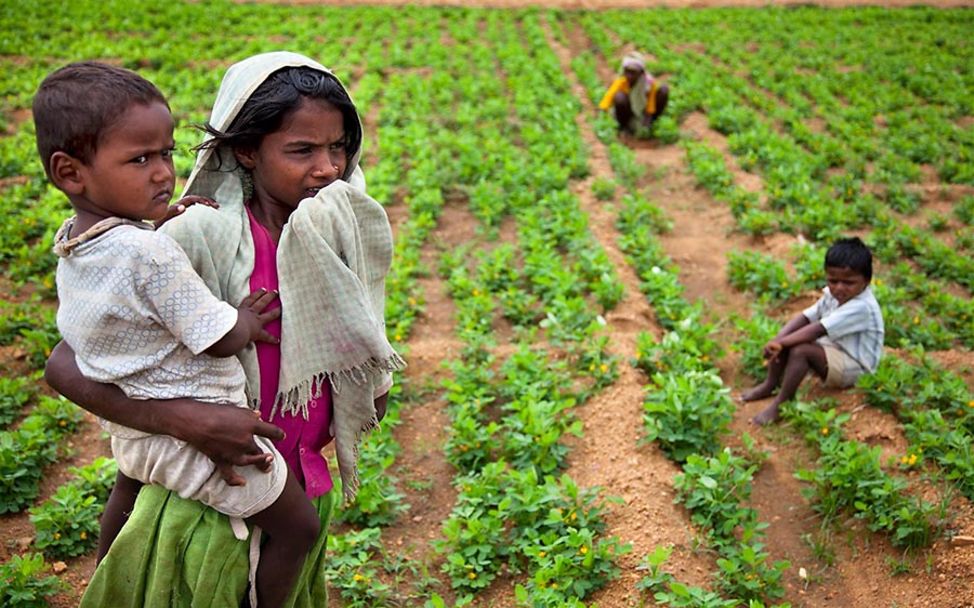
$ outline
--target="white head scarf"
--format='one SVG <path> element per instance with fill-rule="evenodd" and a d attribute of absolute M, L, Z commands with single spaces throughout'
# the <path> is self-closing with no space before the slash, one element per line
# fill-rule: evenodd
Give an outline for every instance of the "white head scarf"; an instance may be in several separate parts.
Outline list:
<path fill-rule="evenodd" d="M 278 51 L 255 55 L 232 65 L 225 74 L 212 109 L 209 124 L 218 131 L 226 131 L 255 90 L 274 73 L 287 67 L 308 67 L 324 73 L 333 78 L 344 89 L 344 85 L 332 72 L 314 60 L 294 52 Z M 243 192 L 240 170 L 230 172 L 227 167 L 237 167 L 237 162 L 231 150 L 219 148 L 201 150 L 183 192 L 183 196 L 190 194 L 205 196 L 218 201 L 223 205 L 243 200 Z M 355 155 L 349 159 L 342 179 L 365 192 L 365 178 L 359 166 L 362 147 L 360 139 Z"/>
<path fill-rule="evenodd" d="M 332 385 L 333 429 L 344 497 L 352 501 L 358 486 L 357 459 L 360 436 L 377 424 L 373 398 L 391 385 L 390 373 L 406 365 L 386 339 L 384 319 L 384 287 L 392 256 L 392 233 L 384 208 L 365 194 L 365 184 L 356 153 L 349 161 L 345 176 L 300 202 L 285 224 L 277 250 L 280 298 L 283 306 L 279 387 L 272 413 L 308 416 L 308 400 L 319 395 L 326 380 Z M 221 205 L 217 211 L 197 204 L 161 228 L 178 242 L 212 292 L 234 305 L 250 292 L 249 281 L 254 268 L 254 244 L 247 216 L 241 179 L 243 173 L 231 151 L 221 148 L 202 150 L 183 193 L 211 197 Z M 231 66 L 223 80 L 209 122 L 216 130 L 226 130 L 255 90 L 275 72 L 285 67 L 306 66 L 335 77 L 318 63 L 296 53 L 276 52 L 254 56 Z M 253 405 L 258 405 L 261 378 L 253 345 L 238 355 L 247 375 L 247 391 Z"/>

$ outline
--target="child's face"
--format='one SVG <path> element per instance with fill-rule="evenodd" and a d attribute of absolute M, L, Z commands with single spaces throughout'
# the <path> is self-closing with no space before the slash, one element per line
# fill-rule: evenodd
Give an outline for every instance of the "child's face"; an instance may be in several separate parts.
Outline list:
<path fill-rule="evenodd" d="M 86 211 L 98 216 L 117 216 L 134 220 L 155 220 L 164 217 L 175 187 L 175 172 L 172 159 L 174 122 L 168 108 L 161 101 L 148 104 L 137 103 L 130 106 L 100 139 L 97 150 L 90 162 L 79 169 L 84 183 L 84 193 L 72 201 L 80 211 Z"/>
<path fill-rule="evenodd" d="M 826 274 L 827 282 L 831 295 L 839 301 L 840 305 L 845 303 L 862 293 L 869 283 L 865 276 L 858 272 L 850 268 L 842 267 L 826 267 Z"/>
<path fill-rule="evenodd" d="M 252 172 L 255 197 L 259 203 L 293 209 L 305 198 L 314 197 L 320 189 L 339 179 L 344 175 L 347 165 L 344 124 L 341 111 L 327 101 L 304 98 L 298 107 L 286 117 L 280 129 L 265 136 L 256 149 L 237 151 L 238 160 Z"/>

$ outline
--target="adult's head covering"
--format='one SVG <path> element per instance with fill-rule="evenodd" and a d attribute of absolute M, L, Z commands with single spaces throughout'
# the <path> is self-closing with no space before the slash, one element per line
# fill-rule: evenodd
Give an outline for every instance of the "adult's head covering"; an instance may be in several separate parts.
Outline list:
<path fill-rule="evenodd" d="M 641 71 L 645 71 L 645 60 L 641 54 L 637 52 L 630 52 L 624 56 L 621 66 L 621 71 L 624 71 L 628 69 L 633 69 Z"/>
<path fill-rule="evenodd" d="M 212 109 L 209 124 L 219 131 L 226 131 L 255 90 L 277 71 L 291 67 L 307 67 L 321 72 L 332 78 L 347 92 L 340 80 L 329 70 L 319 63 L 301 54 L 284 51 L 278 51 L 254 55 L 230 66 L 224 77 Z M 186 184 L 182 197 L 191 194 L 213 198 L 223 205 L 243 200 L 242 172 L 231 150 L 220 148 L 203 149 L 198 155 L 194 168 Z M 365 188 L 364 176 L 359 166 L 362 146 L 359 140 L 355 155 L 349 159 L 343 179 L 364 192 Z"/>

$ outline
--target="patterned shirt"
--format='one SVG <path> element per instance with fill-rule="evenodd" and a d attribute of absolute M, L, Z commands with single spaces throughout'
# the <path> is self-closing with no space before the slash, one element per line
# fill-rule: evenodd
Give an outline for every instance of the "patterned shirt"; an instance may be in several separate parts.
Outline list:
<path fill-rule="evenodd" d="M 804 316 L 812 323 L 819 321 L 825 329 L 830 340 L 840 349 L 855 360 L 866 370 L 871 373 L 876 371 L 881 357 L 884 338 L 884 325 L 881 310 L 869 286 L 867 286 L 860 294 L 841 305 L 831 294 L 827 286 L 823 291 L 823 296 L 813 305 L 803 311 Z"/>
<path fill-rule="evenodd" d="M 185 253 L 169 236 L 150 230 L 124 224 L 76 247 L 69 256 L 59 259 L 56 278 L 59 301 L 57 325 L 65 341 L 73 348 L 80 371 L 88 379 L 118 385 L 128 397 L 136 399 L 192 398 L 201 401 L 245 405 L 243 369 L 236 357 L 211 357 L 203 352 L 230 331 L 237 321 L 237 309 L 215 297 L 193 269 Z M 132 438 L 149 435 L 105 420 L 101 424 L 113 435 Z"/>

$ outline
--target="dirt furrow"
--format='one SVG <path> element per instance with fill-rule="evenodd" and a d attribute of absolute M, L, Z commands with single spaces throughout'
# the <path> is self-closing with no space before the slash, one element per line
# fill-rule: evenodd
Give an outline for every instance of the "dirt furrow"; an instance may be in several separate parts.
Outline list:
<path fill-rule="evenodd" d="M 605 316 L 612 339 L 609 350 L 620 359 L 620 375 L 615 383 L 591 399 L 578 413 L 584 427 L 584 438 L 573 443 L 568 474 L 581 486 L 602 486 L 603 495 L 620 497 L 624 503 L 608 506 L 608 534 L 632 545 L 632 552 L 619 560 L 622 571 L 620 579 L 592 598 L 602 606 L 636 606 L 643 601 L 633 586 L 642 575 L 636 568 L 645 555 L 659 545 L 676 547 L 666 566 L 681 580 L 693 584 L 704 584 L 713 564 L 706 556 L 692 551 L 694 533 L 682 508 L 674 505 L 672 479 L 680 470 L 654 446 L 642 444 L 642 404 L 646 377 L 627 362 L 635 356 L 637 335 L 647 331 L 658 337 L 663 333 L 653 320 L 651 306 L 639 290 L 640 280 L 617 245 L 619 234 L 615 227 L 615 209 L 597 200 L 590 189 L 593 179 L 613 177 L 604 145 L 599 142 L 585 116 L 594 112 L 581 85 L 572 75 L 570 67 L 571 51 L 558 43 L 548 31 L 548 40 L 569 78 L 574 94 L 584 102 L 585 110 L 576 117 L 576 123 L 590 151 L 590 177 L 575 184 L 573 189 L 589 219 L 591 231 L 607 253 L 625 287 L 624 299 Z"/>

